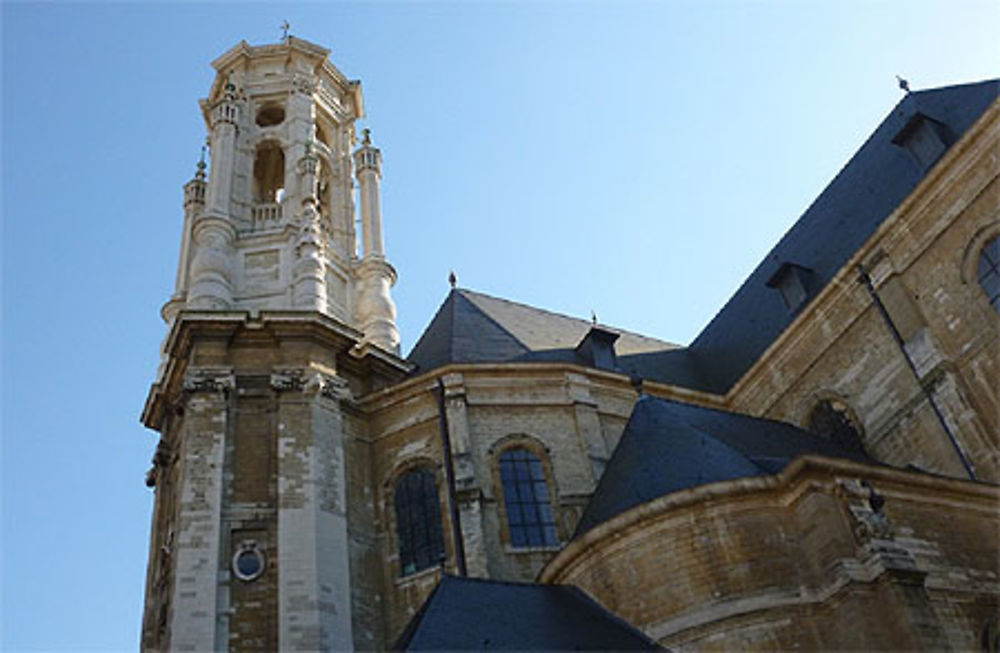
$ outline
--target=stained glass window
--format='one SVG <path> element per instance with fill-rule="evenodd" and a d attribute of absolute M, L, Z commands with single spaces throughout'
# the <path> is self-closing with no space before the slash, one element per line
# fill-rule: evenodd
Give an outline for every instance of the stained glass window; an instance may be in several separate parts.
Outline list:
<path fill-rule="evenodd" d="M 401 571 L 402 575 L 408 575 L 440 563 L 444 556 L 444 545 L 441 522 L 440 506 L 434 472 L 425 468 L 407 472 L 398 482 L 395 489 L 395 504 Z"/>
<path fill-rule="evenodd" d="M 503 488 L 511 546 L 518 547 L 550 546 L 559 544 L 548 488 L 541 461 L 529 451 L 522 448 L 506 450 L 500 457 L 500 471 Z"/>

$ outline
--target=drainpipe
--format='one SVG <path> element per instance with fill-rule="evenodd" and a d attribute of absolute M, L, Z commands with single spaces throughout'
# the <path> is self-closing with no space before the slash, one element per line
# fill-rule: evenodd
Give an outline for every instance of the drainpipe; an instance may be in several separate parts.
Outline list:
<path fill-rule="evenodd" d="M 458 574 L 463 577 L 467 576 L 466 561 L 460 519 L 457 502 L 455 477 L 451 451 L 451 445 L 445 403 L 445 390 L 442 378 L 437 377 L 437 388 L 440 431 L 444 453 L 444 463 L 449 502 L 453 541 L 458 567 Z"/>
<path fill-rule="evenodd" d="M 973 467 L 962 449 L 960 444 L 952 432 L 931 391 L 923 382 L 915 364 L 905 347 L 905 342 L 880 298 L 867 271 L 862 264 L 858 262 L 857 267 L 859 274 L 858 281 L 864 285 L 882 317 L 899 349 L 916 379 L 917 383 L 932 409 L 968 474 L 971 480 L 977 480 Z"/>

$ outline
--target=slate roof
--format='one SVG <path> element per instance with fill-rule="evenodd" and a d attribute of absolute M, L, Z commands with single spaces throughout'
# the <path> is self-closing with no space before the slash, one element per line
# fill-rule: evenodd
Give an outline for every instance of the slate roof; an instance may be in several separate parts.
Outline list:
<path fill-rule="evenodd" d="M 574 537 L 629 509 L 670 493 L 712 482 L 778 473 L 795 457 L 809 453 L 875 463 L 864 455 L 848 451 L 827 440 L 789 424 L 662 399 L 644 396 L 637 403 L 608 465 L 580 520 Z"/>
<path fill-rule="evenodd" d="M 726 393 L 919 183 L 927 171 L 895 139 L 919 113 L 941 124 L 948 144 L 954 144 L 1000 94 L 1000 79 L 907 93 L 855 154 L 687 348 L 623 331 L 615 346 L 620 370 L 651 380 L 719 394 Z M 412 374 L 420 374 L 450 363 L 553 361 L 587 364 L 574 350 L 591 326 L 588 322 L 463 289 L 453 289 L 407 358 L 417 366 Z M 786 307 L 778 289 L 767 285 L 782 266 L 793 264 L 803 269 L 808 300 L 792 312 Z"/>
<path fill-rule="evenodd" d="M 409 355 L 407 360 L 418 365 L 414 373 L 419 374 L 452 363 L 551 361 L 583 363 L 574 350 L 593 325 L 588 321 L 566 316 L 465 289 L 452 290 Z M 615 347 L 620 361 L 662 353 L 678 348 L 675 344 L 616 329 L 619 334 Z"/>
<path fill-rule="evenodd" d="M 664 650 L 626 622 L 607 611 L 581 591 L 571 586 L 530 584 L 466 578 L 444 575 L 419 612 L 415 615 L 395 646 L 395 650 L 417 651 L 426 650 L 474 651 L 491 650 L 546 651 L 593 650 Z"/>
<path fill-rule="evenodd" d="M 926 173 L 906 149 L 891 142 L 916 114 L 920 113 L 944 125 L 949 146 L 955 142 L 1000 95 L 1000 79 L 907 93 L 840 172 L 744 282 L 727 303 L 693 341 L 685 354 L 699 371 L 693 387 L 723 394 L 743 375 L 796 316 L 786 308 L 779 292 L 765 285 L 783 263 L 792 263 L 811 270 L 807 292 L 810 300 L 817 294 L 892 212 L 913 190 Z"/>

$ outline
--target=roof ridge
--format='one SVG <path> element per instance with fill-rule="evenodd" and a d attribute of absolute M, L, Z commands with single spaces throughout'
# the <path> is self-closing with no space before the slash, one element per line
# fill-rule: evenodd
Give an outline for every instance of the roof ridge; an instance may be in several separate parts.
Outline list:
<path fill-rule="evenodd" d="M 601 323 L 595 324 L 588 320 L 528 304 L 466 288 L 456 288 L 457 292 L 464 294 L 466 293 L 515 306 L 526 308 L 538 312 L 591 326 L 598 326 L 610 329 L 620 333 L 658 342 L 675 347 L 684 347 L 673 342 L 650 336 L 612 325 Z"/>
<path fill-rule="evenodd" d="M 965 87 L 988 84 L 1000 82 L 1000 77 L 996 78 L 989 78 L 976 81 L 964 82 L 939 86 L 930 87 L 912 91 L 909 94 L 913 95 L 944 91 Z"/>

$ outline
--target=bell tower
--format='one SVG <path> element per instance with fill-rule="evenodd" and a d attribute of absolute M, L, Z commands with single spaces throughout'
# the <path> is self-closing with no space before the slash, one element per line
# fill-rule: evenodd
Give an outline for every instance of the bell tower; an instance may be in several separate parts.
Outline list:
<path fill-rule="evenodd" d="M 390 291 L 397 275 L 385 256 L 380 202 L 381 156 L 367 132 L 359 145 L 354 123 L 364 115 L 360 83 L 346 78 L 328 59 L 329 50 L 289 35 L 279 44 L 252 46 L 243 41 L 213 62 L 217 74 L 207 98 L 200 103 L 207 130 L 207 148 L 183 194 L 183 227 L 175 290 L 161 312 L 168 326 L 161 365 L 142 414 L 143 423 L 161 436 L 146 483 L 156 490 L 143 621 L 142 650 L 338 650 L 387 646 L 375 638 L 379 599 L 357 561 L 371 555 L 375 519 L 366 476 L 371 465 L 366 422 L 356 398 L 402 379 L 409 366 L 398 357 L 399 339 Z M 357 212 L 362 234 L 354 231 Z"/>
<path fill-rule="evenodd" d="M 347 79 L 328 59 L 328 50 L 292 36 L 280 44 L 254 47 L 242 42 L 212 63 L 218 74 L 207 98 L 200 102 L 212 161 L 207 183 L 202 168 L 188 186 L 181 257 L 175 293 L 162 311 L 169 325 L 181 310 L 312 310 L 363 331 L 364 341 L 398 354 L 399 337 L 395 322 L 395 306 L 389 293 L 397 275 L 384 256 L 379 190 L 381 155 L 368 136 L 356 151 L 355 123 L 364 113 L 360 82 Z M 354 176 L 358 182 L 364 247 L 359 248 L 355 225 Z"/>

